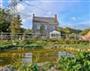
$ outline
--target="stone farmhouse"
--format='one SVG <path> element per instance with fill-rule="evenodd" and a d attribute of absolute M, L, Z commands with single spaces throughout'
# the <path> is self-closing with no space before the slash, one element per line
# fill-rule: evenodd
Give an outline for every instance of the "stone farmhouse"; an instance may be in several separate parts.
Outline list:
<path fill-rule="evenodd" d="M 50 33 L 50 32 L 57 31 L 59 23 L 57 19 L 57 15 L 56 15 L 53 17 L 41 17 L 35 16 L 33 13 L 33 18 L 32 23 L 33 27 L 32 25 L 33 35 L 37 37 L 38 36 L 40 36 L 49 37 Z"/>

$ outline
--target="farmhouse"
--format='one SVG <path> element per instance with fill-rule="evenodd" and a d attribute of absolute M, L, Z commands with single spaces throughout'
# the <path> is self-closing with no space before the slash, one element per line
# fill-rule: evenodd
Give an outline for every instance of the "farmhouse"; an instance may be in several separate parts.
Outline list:
<path fill-rule="evenodd" d="M 56 15 L 53 17 L 41 17 L 35 16 L 33 13 L 33 21 L 32 19 L 33 24 L 32 28 L 34 36 L 40 36 L 49 37 L 50 32 L 55 31 L 56 31 L 58 27 L 58 23 L 59 24 L 57 19 L 57 15 Z"/>

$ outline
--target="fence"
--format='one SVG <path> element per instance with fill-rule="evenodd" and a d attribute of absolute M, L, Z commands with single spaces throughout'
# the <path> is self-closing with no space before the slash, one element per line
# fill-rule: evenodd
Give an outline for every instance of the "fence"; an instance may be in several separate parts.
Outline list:
<path fill-rule="evenodd" d="M 13 35 L 9 33 L 1 33 L 0 36 L 0 40 L 6 40 L 19 39 L 19 40 L 32 38 L 32 37 L 35 38 L 47 38 L 47 36 L 40 36 L 40 33 L 39 36 L 36 36 L 39 34 L 30 33 L 26 34 L 22 33 L 18 33 L 14 35 Z M 81 39 L 81 36 L 77 34 L 61 34 L 61 38 L 68 39 Z"/>
<path fill-rule="evenodd" d="M 25 34 L 21 33 L 13 35 L 9 33 L 2 33 L 4 34 L 0 34 L 0 40 L 6 40 L 19 39 L 20 40 L 30 38 L 32 34 Z"/>

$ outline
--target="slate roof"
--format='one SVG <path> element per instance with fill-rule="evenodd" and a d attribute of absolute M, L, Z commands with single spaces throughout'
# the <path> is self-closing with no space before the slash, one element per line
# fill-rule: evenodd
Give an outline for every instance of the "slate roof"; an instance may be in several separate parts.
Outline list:
<path fill-rule="evenodd" d="M 38 22 L 51 24 L 58 24 L 57 18 L 56 20 L 54 17 L 38 17 L 34 16 L 33 18 L 33 22 Z"/>

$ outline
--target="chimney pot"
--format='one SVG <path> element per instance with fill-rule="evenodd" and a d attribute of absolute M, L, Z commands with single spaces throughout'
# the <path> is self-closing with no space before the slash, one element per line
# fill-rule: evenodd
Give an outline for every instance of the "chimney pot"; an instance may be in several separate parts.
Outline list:
<path fill-rule="evenodd" d="M 33 17 L 35 17 L 35 14 L 33 14 Z"/>
<path fill-rule="evenodd" d="M 57 19 L 57 14 L 55 14 L 55 19 Z"/>

